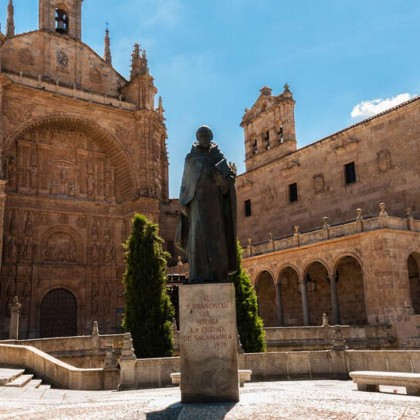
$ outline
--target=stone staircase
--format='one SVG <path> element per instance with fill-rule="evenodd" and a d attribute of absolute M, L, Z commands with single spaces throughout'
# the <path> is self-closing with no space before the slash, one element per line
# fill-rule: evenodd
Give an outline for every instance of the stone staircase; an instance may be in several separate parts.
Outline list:
<path fill-rule="evenodd" d="M 0 368 L 0 386 L 11 387 L 23 388 L 28 389 L 39 389 L 46 390 L 51 388 L 51 385 L 42 384 L 42 380 L 38 379 L 34 379 L 34 375 L 25 373 L 25 369 L 20 369 Z"/>

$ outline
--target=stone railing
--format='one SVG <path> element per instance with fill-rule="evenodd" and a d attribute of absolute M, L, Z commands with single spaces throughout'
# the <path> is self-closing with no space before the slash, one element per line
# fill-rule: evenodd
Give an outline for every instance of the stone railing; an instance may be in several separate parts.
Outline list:
<path fill-rule="evenodd" d="M 71 88 L 64 86 L 60 86 L 60 82 L 57 80 L 55 84 L 51 82 L 45 82 L 38 78 L 38 80 L 13 73 L 5 72 L 10 79 L 16 83 L 26 86 L 54 93 L 58 93 L 64 96 L 80 99 L 94 103 L 105 105 L 132 111 L 136 110 L 136 106 L 131 103 L 123 101 L 121 97 L 117 99 L 106 95 L 102 95 L 78 89 L 74 86 Z"/>
<path fill-rule="evenodd" d="M 324 223 L 322 228 L 308 232 L 301 233 L 298 226 L 293 227 L 293 235 L 277 239 L 272 239 L 271 234 L 267 241 L 255 244 L 252 244 L 251 239 L 248 239 L 248 244 L 244 249 L 244 256 L 249 257 L 311 244 L 322 241 L 374 230 L 383 229 L 405 230 L 420 232 L 420 220 L 414 220 L 410 209 L 407 209 L 407 214 L 406 218 L 391 217 L 387 215 L 385 204 L 381 202 L 379 216 L 370 218 L 363 218 L 361 209 L 356 209 L 356 218 L 352 221 L 336 225 L 329 225 L 328 218 L 324 217 Z"/>

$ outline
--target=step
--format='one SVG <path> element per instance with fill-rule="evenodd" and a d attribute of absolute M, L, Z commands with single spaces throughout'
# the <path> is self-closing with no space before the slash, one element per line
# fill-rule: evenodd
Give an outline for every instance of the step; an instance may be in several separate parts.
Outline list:
<path fill-rule="evenodd" d="M 42 380 L 40 379 L 31 379 L 25 386 L 25 388 L 36 389 L 38 389 L 42 382 Z"/>
<path fill-rule="evenodd" d="M 25 374 L 27 375 L 22 375 L 10 382 L 5 385 L 7 387 L 21 387 L 25 386 L 28 382 L 32 380 L 33 376 L 32 374 Z"/>
<path fill-rule="evenodd" d="M 42 384 L 36 389 L 46 391 L 50 389 L 51 389 L 51 385 L 46 384 Z"/>
<path fill-rule="evenodd" d="M 16 369 L 0 368 L 0 386 L 3 386 L 19 377 L 20 376 L 24 373 L 24 369 Z"/>

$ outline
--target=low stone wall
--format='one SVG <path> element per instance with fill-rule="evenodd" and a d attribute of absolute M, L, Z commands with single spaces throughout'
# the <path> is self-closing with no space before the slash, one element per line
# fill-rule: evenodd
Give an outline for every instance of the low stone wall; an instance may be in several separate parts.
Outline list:
<path fill-rule="evenodd" d="M 349 372 L 357 370 L 372 370 L 396 372 L 420 373 L 420 351 L 400 350 L 347 350 L 345 351 L 315 351 L 281 352 L 251 353 L 239 355 L 239 369 L 247 369 L 252 370 L 252 381 L 303 379 L 324 378 L 349 379 Z M 120 361 L 121 373 L 120 389 L 134 389 L 171 386 L 170 372 L 180 372 L 180 358 L 147 359 Z"/>
<path fill-rule="evenodd" d="M 28 346 L 5 344 L 0 344 L 0 365 L 23 368 L 27 369 L 35 374 L 40 378 L 57 387 L 66 389 L 77 390 L 93 390 L 116 389 L 119 382 L 119 378 L 120 374 L 118 369 L 80 369 L 63 362 L 38 349 Z"/>
<path fill-rule="evenodd" d="M 170 374 L 174 372 L 180 372 L 180 357 L 171 357 L 169 358 L 154 358 L 146 359 L 120 360 L 120 366 L 121 372 L 119 390 L 133 389 L 152 388 L 166 387 L 172 385 Z"/>
<path fill-rule="evenodd" d="M 322 350 L 329 350 L 331 347 L 331 342 L 336 326 L 312 326 L 310 327 L 270 327 L 265 329 L 268 351 Z M 353 349 L 381 349 L 396 348 L 397 341 L 391 335 L 391 326 L 365 326 L 361 327 L 349 326 L 339 326 L 343 338 L 348 348 Z"/>

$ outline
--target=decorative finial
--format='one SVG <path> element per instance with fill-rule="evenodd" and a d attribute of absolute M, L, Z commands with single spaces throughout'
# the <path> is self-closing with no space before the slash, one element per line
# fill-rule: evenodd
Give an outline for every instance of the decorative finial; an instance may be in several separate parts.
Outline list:
<path fill-rule="evenodd" d="M 9 0 L 7 8 L 7 24 L 6 37 L 10 37 L 15 35 L 14 16 L 14 8 L 13 1 Z"/>
<path fill-rule="evenodd" d="M 105 62 L 111 65 L 112 65 L 112 59 L 110 46 L 111 42 L 110 43 L 109 28 L 109 24 L 107 21 L 106 23 L 105 37 L 104 44 L 104 58 Z"/>
<path fill-rule="evenodd" d="M 163 118 L 164 111 L 162 98 L 163 97 L 159 96 L 158 107 L 157 111 L 159 115 L 159 116 Z"/>

